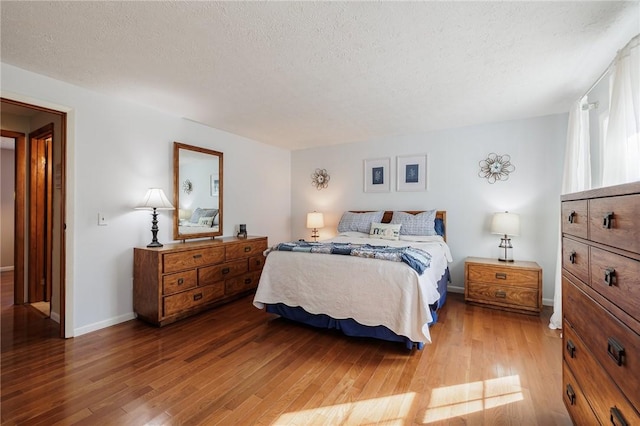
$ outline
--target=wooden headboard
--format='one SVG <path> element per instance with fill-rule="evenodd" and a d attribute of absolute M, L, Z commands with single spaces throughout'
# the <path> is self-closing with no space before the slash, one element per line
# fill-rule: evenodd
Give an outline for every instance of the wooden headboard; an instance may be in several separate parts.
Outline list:
<path fill-rule="evenodd" d="M 436 211 L 436 219 L 441 219 L 443 223 L 444 227 L 444 233 L 443 238 L 446 242 L 447 227 L 446 218 L 446 211 Z M 382 223 L 389 223 L 391 220 L 393 215 L 393 211 L 385 211 L 382 219 Z M 402 211 L 410 214 L 417 214 L 422 213 L 425 211 Z M 372 211 L 350 211 L 356 213 L 363 213 L 370 212 Z"/>

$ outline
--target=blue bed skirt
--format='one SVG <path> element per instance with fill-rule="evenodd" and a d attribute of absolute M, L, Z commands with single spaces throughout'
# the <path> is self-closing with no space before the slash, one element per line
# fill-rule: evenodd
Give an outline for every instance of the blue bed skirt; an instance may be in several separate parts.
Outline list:
<path fill-rule="evenodd" d="M 265 308 L 266 312 L 272 313 L 291 320 L 319 328 L 323 328 L 336 329 L 342 331 L 345 335 L 357 337 L 366 337 L 395 342 L 403 342 L 410 351 L 414 346 L 421 350 L 424 346 L 424 342 L 415 342 L 404 336 L 400 336 L 384 326 L 365 326 L 352 319 L 335 319 L 325 314 L 313 314 L 309 313 L 300 307 L 291 307 L 281 303 L 276 304 L 267 304 Z M 448 267 L 438 283 L 438 290 L 441 298 L 434 304 L 430 306 L 433 320 L 429 325 L 436 323 L 438 318 L 437 311 L 446 303 L 447 287 L 450 279 Z"/>

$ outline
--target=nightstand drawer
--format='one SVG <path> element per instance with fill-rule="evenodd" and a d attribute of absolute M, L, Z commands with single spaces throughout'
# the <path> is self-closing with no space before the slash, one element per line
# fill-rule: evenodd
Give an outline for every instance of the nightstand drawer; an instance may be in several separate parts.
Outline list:
<path fill-rule="evenodd" d="M 506 307 L 516 307 L 520 309 L 530 308 L 532 310 L 539 311 L 538 300 L 538 293 L 537 289 L 530 289 L 526 288 L 500 285 L 475 283 L 469 285 L 467 300 L 477 302 L 494 304 Z"/>
<path fill-rule="evenodd" d="M 491 283 L 501 285 L 508 285 L 538 289 L 538 271 L 510 268 L 506 268 L 498 266 L 475 265 L 471 264 L 468 269 L 468 279 L 474 282 Z"/>

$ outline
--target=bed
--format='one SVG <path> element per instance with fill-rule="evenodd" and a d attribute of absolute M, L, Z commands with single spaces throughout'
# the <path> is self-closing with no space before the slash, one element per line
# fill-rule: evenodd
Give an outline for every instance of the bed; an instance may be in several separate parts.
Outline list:
<path fill-rule="evenodd" d="M 180 215 L 186 217 L 181 217 L 179 221 L 179 234 L 191 234 L 217 232 L 219 229 L 219 214 L 218 216 L 219 210 L 216 208 L 202 208 L 198 207 L 192 212 L 186 209 L 180 209 Z"/>
<path fill-rule="evenodd" d="M 448 263 L 452 261 L 449 248 L 446 243 L 446 211 L 429 211 L 380 211 L 376 212 L 358 211 L 345 212 L 341 218 L 336 237 L 317 243 L 289 243 L 279 244 L 268 249 L 264 267 L 253 302 L 256 307 L 294 321 L 322 328 L 335 328 L 350 336 L 369 337 L 403 343 L 410 349 L 414 347 L 421 349 L 430 341 L 429 326 L 437 321 L 437 312 L 444 305 L 449 277 Z M 405 259 L 405 250 L 421 253 L 427 252 L 430 257 L 428 267 L 420 274 L 413 265 L 404 261 L 391 261 L 369 256 L 322 254 L 329 247 L 385 247 L 394 252 L 402 252 Z M 309 250 L 319 250 L 315 254 Z"/>

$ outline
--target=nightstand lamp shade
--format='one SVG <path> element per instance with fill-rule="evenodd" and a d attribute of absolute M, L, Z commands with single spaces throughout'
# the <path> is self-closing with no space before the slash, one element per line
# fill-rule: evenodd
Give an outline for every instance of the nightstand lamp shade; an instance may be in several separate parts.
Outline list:
<path fill-rule="evenodd" d="M 318 212 L 307 213 L 307 219 L 306 226 L 308 229 L 312 229 L 312 237 L 316 242 L 318 238 L 318 228 L 324 228 L 324 223 L 323 214 Z"/>
<path fill-rule="evenodd" d="M 175 209 L 164 193 L 162 189 L 158 188 L 150 188 L 145 195 L 143 200 L 139 205 L 134 208 L 139 209 L 148 209 L 153 210 L 152 215 L 152 226 L 151 230 L 153 238 L 151 243 L 146 247 L 162 247 L 163 245 L 158 241 L 157 237 L 158 229 L 157 210 L 173 210 Z"/>
<path fill-rule="evenodd" d="M 519 215 L 507 212 L 494 213 L 491 228 L 491 233 L 503 235 L 499 247 L 505 250 L 504 251 L 499 258 L 500 261 L 512 262 L 514 260 L 511 251 L 513 247 L 509 236 L 519 236 L 520 228 L 520 224 Z"/>

